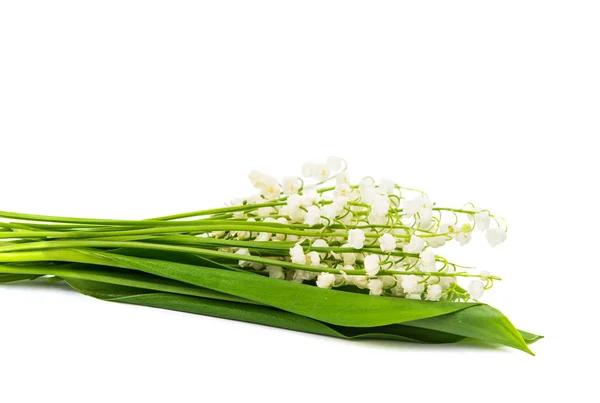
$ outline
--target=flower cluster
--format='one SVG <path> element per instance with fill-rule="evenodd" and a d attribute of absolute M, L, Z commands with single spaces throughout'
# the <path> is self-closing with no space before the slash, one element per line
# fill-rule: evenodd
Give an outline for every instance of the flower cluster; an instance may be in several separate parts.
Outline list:
<path fill-rule="evenodd" d="M 331 156 L 325 163 L 306 163 L 301 170 L 302 176 L 286 176 L 279 181 L 273 177 L 254 170 L 249 175 L 250 182 L 257 192 L 249 197 L 232 201 L 229 217 L 234 229 L 212 232 L 210 236 L 223 242 L 221 250 L 239 255 L 239 266 L 274 278 L 301 283 L 309 283 L 321 288 L 339 288 L 352 291 L 430 301 L 457 301 L 478 300 L 497 278 L 486 272 L 476 272 L 447 260 L 436 252 L 447 243 L 456 242 L 463 246 L 469 243 L 476 232 L 483 233 L 491 246 L 500 245 L 506 238 L 506 228 L 503 221 L 487 210 L 467 204 L 459 208 L 437 207 L 423 191 L 402 187 L 387 178 L 377 182 L 370 176 L 352 185 L 345 160 Z"/>

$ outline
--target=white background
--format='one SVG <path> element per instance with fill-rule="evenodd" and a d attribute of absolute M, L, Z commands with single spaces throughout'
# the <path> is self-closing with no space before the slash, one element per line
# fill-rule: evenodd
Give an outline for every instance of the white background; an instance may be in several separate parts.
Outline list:
<path fill-rule="evenodd" d="M 447 248 L 448 257 L 484 268 L 505 278 L 484 299 L 503 311 L 520 328 L 547 336 L 532 347 L 537 357 L 508 349 L 463 344 L 436 346 L 381 342 L 350 342 L 212 318 L 97 301 L 56 286 L 12 285 L 0 286 L 0 389 L 3 402 L 188 401 L 350 401 L 359 399 L 401 401 L 541 401 L 547 398 L 585 398 L 596 380 L 583 364 L 598 362 L 592 323 L 597 319 L 598 263 L 592 254 L 598 229 L 597 193 L 599 116 L 600 106 L 600 13 L 597 2 L 569 1 L 440 2 L 128 1 L 2 1 L 0 8 L 0 209 L 41 214 L 115 218 L 145 218 L 215 206 L 251 191 L 245 175 L 253 167 L 275 175 L 298 174 L 303 161 L 345 156 L 355 179 L 367 175 L 391 177 L 403 185 L 423 188 L 440 204 L 459 205 L 470 200 L 509 219 L 509 238 L 505 244 L 491 250 L 480 237 L 464 248 Z"/>

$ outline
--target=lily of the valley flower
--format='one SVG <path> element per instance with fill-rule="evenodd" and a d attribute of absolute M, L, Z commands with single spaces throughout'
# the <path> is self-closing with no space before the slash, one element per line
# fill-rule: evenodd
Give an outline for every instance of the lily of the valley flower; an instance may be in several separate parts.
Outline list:
<path fill-rule="evenodd" d="M 306 255 L 307 264 L 311 265 L 312 266 L 319 266 L 320 264 L 320 256 L 318 252 L 312 251 L 310 253 L 309 251 Z"/>
<path fill-rule="evenodd" d="M 422 271 L 435 271 L 436 256 L 432 249 L 428 248 L 426 249 L 420 253 L 420 259 L 421 265 L 424 270 Z"/>
<path fill-rule="evenodd" d="M 342 183 L 337 185 L 335 191 L 335 196 L 340 197 L 345 197 L 345 198 L 349 197 L 351 190 L 350 186 Z"/>
<path fill-rule="evenodd" d="M 446 223 L 441 224 L 437 233 L 447 235 L 454 238 L 455 237 L 457 233 L 461 231 L 461 226 L 457 224 L 451 223 L 446 222 Z"/>
<path fill-rule="evenodd" d="M 380 259 L 379 255 L 373 254 L 371 254 L 364 258 L 364 267 L 367 274 L 368 275 L 372 277 L 376 276 L 380 269 Z"/>
<path fill-rule="evenodd" d="M 474 218 L 475 219 L 476 227 L 481 231 L 485 231 L 489 228 L 490 224 L 490 218 L 489 213 L 483 211 L 478 213 L 477 213 Z"/>
<path fill-rule="evenodd" d="M 347 276 L 347 283 L 350 285 L 354 285 L 360 289 L 364 289 L 367 288 L 369 280 L 367 276 L 353 275 L 351 276 Z"/>
<path fill-rule="evenodd" d="M 321 214 L 321 210 L 318 206 L 314 205 L 312 205 L 306 210 L 308 210 L 305 216 L 305 218 L 304 223 L 310 226 L 311 227 L 318 224 L 320 222 Z"/>
<path fill-rule="evenodd" d="M 431 301 L 439 301 L 442 295 L 442 288 L 440 285 L 437 284 L 428 286 L 427 290 L 427 294 L 425 299 Z"/>
<path fill-rule="evenodd" d="M 422 250 L 423 250 L 425 245 L 425 241 L 421 238 L 413 235 L 410 239 L 409 243 L 404 245 L 403 247 L 403 251 L 407 253 L 409 253 L 420 254 Z"/>
<path fill-rule="evenodd" d="M 261 193 L 266 199 L 271 200 L 279 198 L 281 193 L 281 188 L 279 184 L 275 181 L 265 184 L 265 186 L 261 188 Z"/>
<path fill-rule="evenodd" d="M 321 182 L 327 180 L 330 176 L 331 171 L 329 166 L 326 164 L 319 164 L 314 166 L 312 173 L 312 177 L 318 181 Z"/>
<path fill-rule="evenodd" d="M 427 243 L 430 247 L 434 248 L 438 248 L 444 246 L 447 240 L 446 236 L 440 235 L 441 236 L 436 236 L 427 238 Z"/>
<path fill-rule="evenodd" d="M 488 243 L 492 246 L 496 246 L 502 244 L 506 239 L 506 232 L 503 228 L 497 227 L 496 228 L 492 228 L 487 230 L 486 233 L 486 237 L 488 241 Z"/>
<path fill-rule="evenodd" d="M 340 173 L 336 175 L 336 183 L 338 186 L 341 185 L 350 185 L 350 177 L 347 171 L 343 171 L 345 172 L 340 172 Z"/>
<path fill-rule="evenodd" d="M 250 256 L 250 253 L 248 249 L 246 248 L 240 248 L 234 253 L 241 256 Z M 238 264 L 243 267 L 249 265 L 249 262 L 244 260 L 239 260 Z"/>
<path fill-rule="evenodd" d="M 463 246 L 470 242 L 472 238 L 472 236 L 471 232 L 466 232 L 462 231 L 457 234 L 455 239 L 459 242 L 460 245 Z"/>
<path fill-rule="evenodd" d="M 381 193 L 389 195 L 394 193 L 396 188 L 395 186 L 396 186 L 394 182 L 390 180 L 386 179 L 383 179 L 378 187 Z"/>
<path fill-rule="evenodd" d="M 336 278 L 334 274 L 324 272 L 320 274 L 317 278 L 316 285 L 320 288 L 331 288 L 335 282 Z"/>
<path fill-rule="evenodd" d="M 476 279 L 471 281 L 468 287 L 468 291 L 471 297 L 475 299 L 477 299 L 481 298 L 484 292 L 484 284 L 480 279 Z"/>
<path fill-rule="evenodd" d="M 321 199 L 320 195 L 314 190 L 312 190 L 305 192 L 301 197 L 301 205 L 305 207 L 308 207 L 315 204 L 319 203 Z"/>
<path fill-rule="evenodd" d="M 408 217 L 412 217 L 414 215 L 418 213 L 422 214 L 424 212 L 433 209 L 433 204 L 429 198 L 426 194 L 422 194 L 410 200 L 405 200 L 403 204 L 403 210 L 404 214 Z"/>
<path fill-rule="evenodd" d="M 290 249 L 290 254 L 292 263 L 299 264 L 303 265 L 306 264 L 306 257 L 304 253 L 303 249 L 301 245 L 298 244 L 296 245 Z"/>
<path fill-rule="evenodd" d="M 283 193 L 286 195 L 290 195 L 298 193 L 302 184 L 302 182 L 300 178 L 295 176 L 285 176 L 282 181 Z"/>
<path fill-rule="evenodd" d="M 372 213 L 377 217 L 386 217 L 389 211 L 390 207 L 390 202 L 387 196 L 379 195 L 375 196 L 371 205 L 371 209 Z"/>
<path fill-rule="evenodd" d="M 383 284 L 382 280 L 378 279 L 369 279 L 367 285 L 367 287 L 370 291 L 369 295 L 375 295 L 377 296 L 382 295 L 383 291 Z"/>
<path fill-rule="evenodd" d="M 387 234 L 382 235 L 378 240 L 380 244 L 380 248 L 382 252 L 392 252 L 396 250 L 397 244 L 396 238 L 391 234 L 389 233 L 385 233 Z"/>
<path fill-rule="evenodd" d="M 357 249 L 361 249 L 364 245 L 364 244 L 366 237 L 364 231 L 360 229 L 350 229 L 349 232 L 348 239 L 348 243 L 352 248 Z"/>
<path fill-rule="evenodd" d="M 284 279 L 285 278 L 285 274 L 282 268 L 283 267 L 272 265 L 268 265 L 266 266 L 266 270 L 268 273 L 270 278 L 280 279 Z"/>
<path fill-rule="evenodd" d="M 350 266 L 355 264 L 357 258 L 357 254 L 355 253 L 342 253 L 342 255 L 343 261 L 346 266 L 350 265 Z M 346 244 L 342 245 L 342 248 L 349 248 L 353 247 L 349 244 Z"/>
<path fill-rule="evenodd" d="M 254 170 L 249 173 L 248 177 L 253 187 L 257 189 L 263 188 L 265 186 L 269 183 L 276 182 L 276 179 L 270 176 L 255 170 Z"/>
<path fill-rule="evenodd" d="M 409 294 L 421 294 L 424 290 L 424 284 L 420 282 L 422 279 L 414 275 L 405 276 L 402 280 L 401 285 L 404 291 Z"/>

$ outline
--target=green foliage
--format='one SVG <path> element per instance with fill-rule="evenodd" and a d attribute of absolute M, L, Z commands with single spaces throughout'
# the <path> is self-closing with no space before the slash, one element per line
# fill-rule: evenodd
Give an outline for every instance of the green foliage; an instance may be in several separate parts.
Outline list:
<path fill-rule="evenodd" d="M 476 303 L 429 302 L 387 297 L 374 297 L 358 293 L 326 289 L 213 267 L 208 267 L 94 250 L 53 250 L 45 252 L 48 259 L 77 262 L 59 265 L 35 264 L 6 264 L 0 266 L 0 278 L 27 279 L 43 275 L 59 276 L 80 293 L 104 300 L 141 305 L 218 317 L 347 339 L 386 339 L 426 343 L 452 343 L 468 338 L 511 347 L 530 353 L 527 343 L 537 340 L 540 336 L 518 331 L 503 314 L 488 305 Z"/>

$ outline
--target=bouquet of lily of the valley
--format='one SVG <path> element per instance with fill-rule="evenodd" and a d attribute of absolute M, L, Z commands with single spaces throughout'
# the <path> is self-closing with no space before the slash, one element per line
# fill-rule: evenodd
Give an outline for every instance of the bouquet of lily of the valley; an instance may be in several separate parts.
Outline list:
<path fill-rule="evenodd" d="M 323 164 L 306 163 L 302 170 L 302 178 L 291 175 L 280 180 L 253 170 L 248 177 L 257 193 L 249 197 L 233 200 L 229 206 L 144 220 L 89 219 L 0 212 L 0 217 L 7 219 L 0 223 L 0 283 L 34 280 L 66 283 L 81 293 L 105 300 L 156 307 L 226 318 L 348 339 L 388 339 L 427 343 L 447 343 L 471 338 L 501 344 L 532 353 L 526 345 L 542 337 L 516 329 L 502 313 L 478 300 L 500 277 L 452 262 L 437 253 L 448 242 L 468 244 L 475 232 L 481 232 L 493 247 L 506 240 L 506 223 L 487 210 L 467 204 L 459 208 L 438 207 L 422 191 L 403 187 L 390 180 L 375 181 L 369 176 L 352 185 L 345 160 L 331 157 Z"/>

